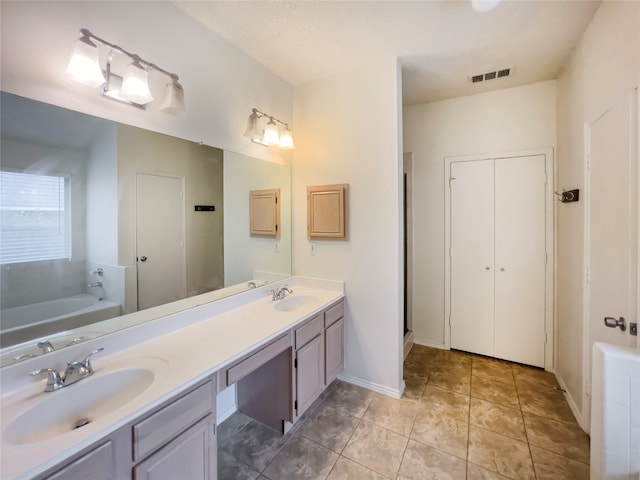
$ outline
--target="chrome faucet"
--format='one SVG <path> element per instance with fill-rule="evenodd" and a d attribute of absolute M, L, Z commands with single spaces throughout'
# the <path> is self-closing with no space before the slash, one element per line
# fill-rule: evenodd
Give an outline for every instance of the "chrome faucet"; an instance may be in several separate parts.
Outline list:
<path fill-rule="evenodd" d="M 272 293 L 272 301 L 276 301 L 285 298 L 286 294 L 289 293 L 289 294 L 294 293 L 292 289 L 288 288 L 288 284 L 276 290 L 271 290 L 270 293 Z"/>
<path fill-rule="evenodd" d="M 86 286 L 89 288 L 96 287 L 102 287 L 102 282 L 100 281 L 96 281 L 96 282 L 90 283 Z"/>
<path fill-rule="evenodd" d="M 48 353 L 54 351 L 54 347 L 53 346 L 48 340 L 45 340 L 38 343 L 36 346 L 42 350 L 42 353 Z"/>
<path fill-rule="evenodd" d="M 104 348 L 98 348 L 90 353 L 81 361 L 75 361 L 68 364 L 64 376 L 61 376 L 57 370 L 49 368 L 40 369 L 29 373 L 34 376 L 44 373 L 48 373 L 48 378 L 45 392 L 49 392 L 54 391 L 72 384 L 90 376 L 94 373 L 90 360 L 92 356 L 104 350 Z"/>

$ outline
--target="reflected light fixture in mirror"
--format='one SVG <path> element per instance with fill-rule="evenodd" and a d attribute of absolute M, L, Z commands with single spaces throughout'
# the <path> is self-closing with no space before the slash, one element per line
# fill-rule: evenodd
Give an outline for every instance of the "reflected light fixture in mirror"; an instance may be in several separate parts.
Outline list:
<path fill-rule="evenodd" d="M 80 32 L 82 36 L 76 41 L 66 73 L 68 77 L 79 82 L 93 87 L 105 85 L 102 91 L 103 95 L 129 104 L 136 107 L 142 108 L 154 99 L 149 87 L 148 78 L 148 71 L 154 70 L 167 76 L 170 80 L 165 89 L 165 96 L 159 109 L 169 113 L 179 113 L 185 111 L 184 92 L 183 88 L 180 84 L 178 75 L 170 72 L 132 53 L 93 34 L 89 30 L 82 28 Z M 123 78 L 118 76 L 111 72 L 112 59 L 115 52 L 122 54 L 130 58 L 131 62 L 127 67 Z M 104 73 L 100 67 L 98 46 L 95 42 L 99 43 L 111 48 Z M 114 79 L 122 78 L 121 87 L 115 93 L 113 83 Z"/>
<path fill-rule="evenodd" d="M 253 108 L 248 120 L 247 127 L 243 135 L 248 138 L 253 142 L 265 146 L 278 146 L 283 149 L 290 149 L 294 148 L 293 135 L 288 124 L 268 114 Z M 278 124 L 284 128 L 279 129 Z M 267 124 L 263 123 L 268 119 Z"/>

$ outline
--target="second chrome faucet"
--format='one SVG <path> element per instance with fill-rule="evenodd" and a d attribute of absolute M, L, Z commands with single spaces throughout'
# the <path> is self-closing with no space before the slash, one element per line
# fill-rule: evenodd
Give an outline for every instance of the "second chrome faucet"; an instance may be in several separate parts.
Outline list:
<path fill-rule="evenodd" d="M 288 285 L 284 285 L 284 286 L 276 290 L 271 290 L 270 292 L 272 295 L 272 301 L 276 301 L 285 298 L 286 294 L 289 293 L 289 294 L 294 293 L 292 289 L 288 288 Z"/>

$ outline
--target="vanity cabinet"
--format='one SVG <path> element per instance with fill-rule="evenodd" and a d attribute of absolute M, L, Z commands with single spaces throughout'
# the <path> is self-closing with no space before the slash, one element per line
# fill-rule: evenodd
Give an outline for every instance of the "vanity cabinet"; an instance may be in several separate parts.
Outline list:
<path fill-rule="evenodd" d="M 324 389 L 324 346 L 323 315 L 319 314 L 295 330 L 296 348 L 296 353 L 294 365 L 296 380 L 296 394 L 295 411 L 297 418 L 308 408 Z"/>
<path fill-rule="evenodd" d="M 192 480 L 215 480 L 217 476 L 217 452 L 215 407 L 216 403 L 216 374 L 206 381 L 181 393 L 137 419 L 120 428 L 98 443 L 72 458 L 70 462 L 52 469 L 53 473 L 38 477 L 37 479 L 56 480 L 159 480 L 185 478 Z"/>
<path fill-rule="evenodd" d="M 295 360 L 296 393 L 295 412 L 296 418 L 300 417 L 314 401 L 337 376 L 344 367 L 344 300 L 337 303 L 311 319 L 295 330 L 295 345 L 296 349 Z"/>
<path fill-rule="evenodd" d="M 217 475 L 217 459 L 215 435 L 215 417 L 211 414 L 198 422 L 141 463 L 134 467 L 133 476 L 134 480 L 172 480 L 183 478 L 193 480 L 214 480 Z"/>
<path fill-rule="evenodd" d="M 91 479 L 94 480 L 111 480 L 116 477 L 115 466 L 113 452 L 113 445 L 111 440 L 110 440 L 72 462 L 51 476 L 47 477 L 47 480 Z"/>
<path fill-rule="evenodd" d="M 324 379 L 325 386 L 330 384 L 338 375 L 342 370 L 344 366 L 344 301 L 340 301 L 339 303 L 327 309 L 324 314 L 325 350 L 324 360 L 325 358 Z"/>

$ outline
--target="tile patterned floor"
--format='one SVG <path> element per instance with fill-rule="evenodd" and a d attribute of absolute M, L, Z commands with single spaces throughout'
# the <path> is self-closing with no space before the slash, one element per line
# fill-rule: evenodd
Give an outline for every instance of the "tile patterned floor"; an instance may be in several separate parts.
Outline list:
<path fill-rule="evenodd" d="M 344 480 L 412 480 L 431 479 L 472 480 L 589 480 L 589 438 L 578 426 L 553 375 L 537 369 L 460 352 L 438 350 L 415 345 L 404 363 L 405 393 L 402 399 L 396 400 L 341 381 L 334 382 L 287 435 L 283 435 L 237 412 L 218 428 L 218 479 L 223 480 L 286 480 L 309 479 Z"/>

